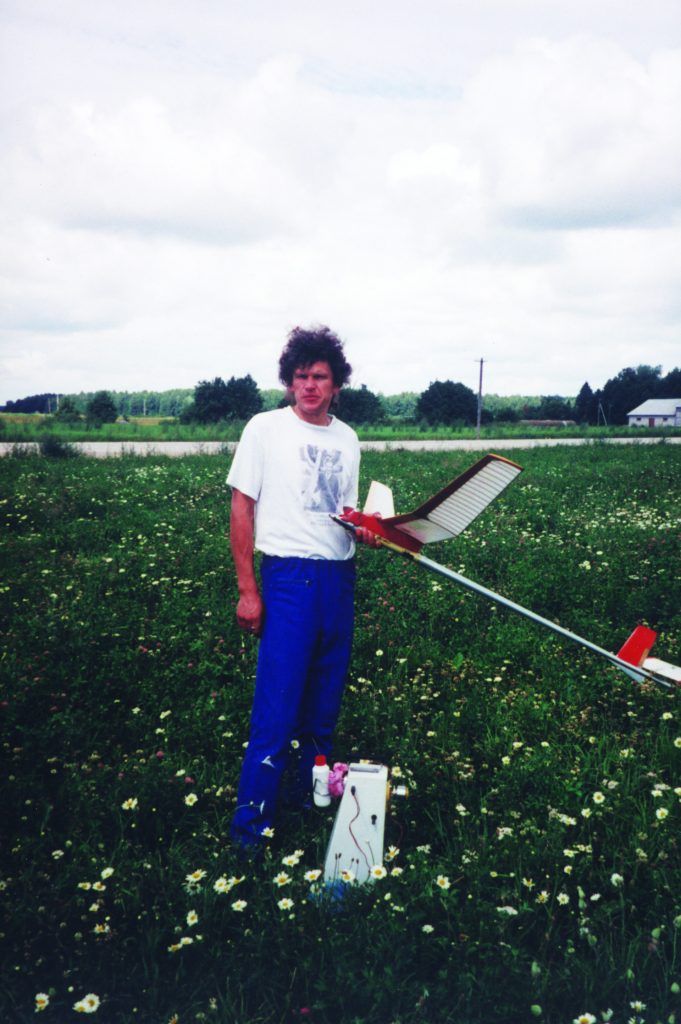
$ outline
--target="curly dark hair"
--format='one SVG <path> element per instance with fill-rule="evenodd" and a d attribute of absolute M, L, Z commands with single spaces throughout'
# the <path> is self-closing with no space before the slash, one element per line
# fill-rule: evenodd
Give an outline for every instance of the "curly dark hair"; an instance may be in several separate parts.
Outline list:
<path fill-rule="evenodd" d="M 340 387 L 348 382 L 353 368 L 345 358 L 342 341 L 325 325 L 312 328 L 295 327 L 288 336 L 287 343 L 279 358 L 279 380 L 288 387 L 292 385 L 294 373 L 297 369 L 309 367 L 316 362 L 327 362 L 331 368 L 334 385 Z"/>

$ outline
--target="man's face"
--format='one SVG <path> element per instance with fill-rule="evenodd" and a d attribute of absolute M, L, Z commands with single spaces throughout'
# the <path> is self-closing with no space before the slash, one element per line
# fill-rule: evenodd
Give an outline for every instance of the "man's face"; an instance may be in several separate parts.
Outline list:
<path fill-rule="evenodd" d="M 318 361 L 306 367 L 299 367 L 294 371 L 291 389 L 295 402 L 294 410 L 299 417 L 308 422 L 320 425 L 326 425 L 328 421 L 328 411 L 333 399 L 340 389 L 334 384 L 332 372 L 327 361 Z"/>

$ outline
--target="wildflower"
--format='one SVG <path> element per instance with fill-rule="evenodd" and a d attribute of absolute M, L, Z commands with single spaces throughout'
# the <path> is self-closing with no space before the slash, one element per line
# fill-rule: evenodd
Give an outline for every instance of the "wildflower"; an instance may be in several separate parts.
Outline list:
<path fill-rule="evenodd" d="M 266 838 L 273 838 L 275 833 L 274 827 L 268 826 L 263 828 L 260 834 Z"/>
<path fill-rule="evenodd" d="M 674 717 L 672 712 L 667 711 L 662 714 L 661 717 L 662 720 L 670 720 Z"/>
<path fill-rule="evenodd" d="M 382 865 L 372 865 L 370 872 L 371 876 L 376 879 L 381 879 L 386 877 L 387 873 L 386 868 Z"/>
<path fill-rule="evenodd" d="M 637 1012 L 640 1012 L 646 1009 L 646 1004 L 639 1000 L 634 1000 L 630 1002 L 631 1008 Z"/>
<path fill-rule="evenodd" d="M 92 889 L 96 891 L 101 892 L 106 891 L 106 886 L 103 882 L 99 881 L 95 881 L 92 885 Z"/>
<path fill-rule="evenodd" d="M 121 805 L 122 809 L 129 811 L 136 810 L 138 807 L 138 799 L 135 797 L 125 799 Z"/>
<path fill-rule="evenodd" d="M 620 874 L 615 872 L 611 876 L 610 880 L 612 885 L 616 888 L 621 888 L 624 883 L 624 877 Z"/>
<path fill-rule="evenodd" d="M 573 1024 L 596 1024 L 597 1018 L 590 1013 L 586 1012 L 581 1014 L 573 1020 Z"/>
<path fill-rule="evenodd" d="M 49 995 L 43 992 L 35 994 L 35 1012 L 40 1012 L 46 1009 L 50 1002 Z"/>
<path fill-rule="evenodd" d="M 247 901 L 243 900 L 237 900 L 231 904 L 232 909 L 237 912 L 243 912 L 243 911 L 247 905 Z"/>
<path fill-rule="evenodd" d="M 306 872 L 304 876 L 305 880 L 311 883 L 316 881 L 322 873 L 320 869 L 313 869 Z"/>
<path fill-rule="evenodd" d="M 497 912 L 505 914 L 509 916 L 515 916 L 519 913 L 517 909 L 509 905 L 505 905 L 496 907 Z"/>
<path fill-rule="evenodd" d="M 102 870 L 100 877 L 105 880 L 110 877 L 114 874 L 114 867 L 107 867 Z"/>
<path fill-rule="evenodd" d="M 191 792 L 184 797 L 184 801 L 187 806 L 193 806 L 198 801 L 198 797 L 195 792 Z"/>
<path fill-rule="evenodd" d="M 283 898 L 276 903 L 280 910 L 288 910 L 294 907 L 294 903 L 293 899 L 288 898 Z"/>
<path fill-rule="evenodd" d="M 422 932 L 427 933 L 425 934 L 430 934 L 434 931 L 434 927 L 430 924 L 424 924 L 422 927 Z"/>
<path fill-rule="evenodd" d="M 460 816 L 465 816 L 469 813 L 466 808 L 461 802 L 456 805 L 456 809 Z"/>
<path fill-rule="evenodd" d="M 681 749 L 681 736 L 675 738 L 673 742 L 675 747 Z"/>
<path fill-rule="evenodd" d="M 206 874 L 205 870 L 201 869 L 198 869 L 193 872 L 186 875 L 186 882 L 191 885 L 196 885 L 204 878 Z"/>
<path fill-rule="evenodd" d="M 666 807 L 659 807 L 656 812 L 656 818 L 661 821 L 665 819 L 668 815 L 669 811 Z"/>
<path fill-rule="evenodd" d="M 172 710 L 167 710 L 160 713 L 159 718 L 161 720 L 163 720 L 168 717 L 172 714 Z"/>
<path fill-rule="evenodd" d="M 77 886 L 80 889 L 87 891 L 91 889 L 92 888 L 92 884 L 87 881 L 83 881 L 85 882 L 79 882 Z"/>
<path fill-rule="evenodd" d="M 297 750 L 300 746 L 300 742 L 296 739 L 292 739 L 290 742 L 290 745 L 293 750 Z"/>
<path fill-rule="evenodd" d="M 384 653 L 382 649 L 377 649 L 376 652 L 375 651 L 377 657 L 382 657 Z"/>
<path fill-rule="evenodd" d="M 290 855 L 285 856 L 282 860 L 282 864 L 288 867 L 293 867 L 297 865 L 300 859 L 300 855 L 297 850 L 296 852 Z"/>
<path fill-rule="evenodd" d="M 549 895 L 546 890 L 542 890 L 536 897 L 536 902 L 542 904 L 546 903 L 549 899 Z"/>
<path fill-rule="evenodd" d="M 186 918 L 186 922 L 189 927 L 193 926 L 197 924 L 199 919 L 197 914 L 194 910 L 190 910 L 187 914 Z"/>
<path fill-rule="evenodd" d="M 591 816 L 592 813 L 591 809 L 587 807 L 588 808 L 583 808 L 581 812 L 581 816 L 587 819 Z"/>
<path fill-rule="evenodd" d="M 291 879 L 289 875 L 285 872 L 281 872 L 272 880 L 278 887 L 282 887 L 290 883 Z"/>
<path fill-rule="evenodd" d="M 56 860 L 61 859 L 64 855 L 64 851 L 59 849 L 52 851 L 52 858 Z"/>
<path fill-rule="evenodd" d="M 94 934 L 102 935 L 105 934 L 109 934 L 111 930 L 109 924 L 105 923 L 99 923 L 94 926 L 93 930 Z"/>
<path fill-rule="evenodd" d="M 562 892 L 558 894 L 557 900 L 560 905 L 565 905 L 569 903 L 569 896 L 566 892 Z"/>
<path fill-rule="evenodd" d="M 95 993 L 90 993 L 74 1004 L 73 1008 L 76 1012 L 83 1013 L 93 1013 L 97 1011 L 100 1005 L 100 999 Z"/>
<path fill-rule="evenodd" d="M 522 882 L 523 886 L 530 890 L 535 886 L 533 879 L 523 877 Z"/>
<path fill-rule="evenodd" d="M 401 767 L 398 765 L 394 765 L 391 770 L 391 776 L 395 778 L 399 778 L 403 777 L 403 773 Z"/>
<path fill-rule="evenodd" d="M 448 890 L 451 885 L 449 878 L 446 876 L 438 875 L 436 880 L 436 884 L 443 890 Z"/>
<path fill-rule="evenodd" d="M 343 869 L 341 872 L 341 879 L 344 883 L 349 884 L 355 881 L 355 876 L 353 872 L 348 869 Z"/>
<path fill-rule="evenodd" d="M 603 793 L 599 791 L 593 793 L 592 799 L 595 804 L 599 805 L 605 802 L 605 797 Z"/>
<path fill-rule="evenodd" d="M 396 846 L 392 845 L 388 849 L 384 856 L 384 859 L 389 862 L 395 859 L 398 855 L 400 851 Z"/>
<path fill-rule="evenodd" d="M 393 876 L 397 877 L 403 874 L 403 868 L 399 866 L 396 866 L 391 869 L 390 875 Z"/>
<path fill-rule="evenodd" d="M 500 840 L 506 837 L 513 835 L 513 829 L 509 827 L 497 827 L 497 838 Z"/>

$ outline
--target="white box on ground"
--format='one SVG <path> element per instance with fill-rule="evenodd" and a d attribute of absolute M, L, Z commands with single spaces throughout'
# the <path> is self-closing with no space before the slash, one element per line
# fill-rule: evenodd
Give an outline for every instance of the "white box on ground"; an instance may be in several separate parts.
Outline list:
<path fill-rule="evenodd" d="M 368 763 L 352 763 L 345 780 L 345 788 L 336 817 L 326 855 L 324 877 L 327 882 L 337 882 L 342 880 L 342 872 L 348 871 L 358 883 L 368 881 L 372 866 L 382 864 L 388 779 L 388 769 L 384 765 Z"/>

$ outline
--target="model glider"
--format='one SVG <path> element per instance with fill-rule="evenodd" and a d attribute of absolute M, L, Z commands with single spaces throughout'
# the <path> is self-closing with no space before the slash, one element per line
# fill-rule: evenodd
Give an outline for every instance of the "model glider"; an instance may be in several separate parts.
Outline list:
<path fill-rule="evenodd" d="M 647 627 L 638 626 L 616 655 L 425 556 L 421 549 L 425 544 L 451 539 L 459 535 L 523 471 L 519 465 L 496 454 L 488 454 L 414 511 L 406 514 L 395 515 L 391 489 L 375 481 L 371 484 L 364 511 L 345 509 L 342 516 L 332 516 L 334 520 L 351 532 L 362 526 L 378 536 L 382 544 L 396 552 L 410 557 L 423 567 L 531 620 L 603 657 L 638 682 L 650 681 L 667 688 L 681 685 L 681 668 L 649 656 L 657 634 Z"/>

